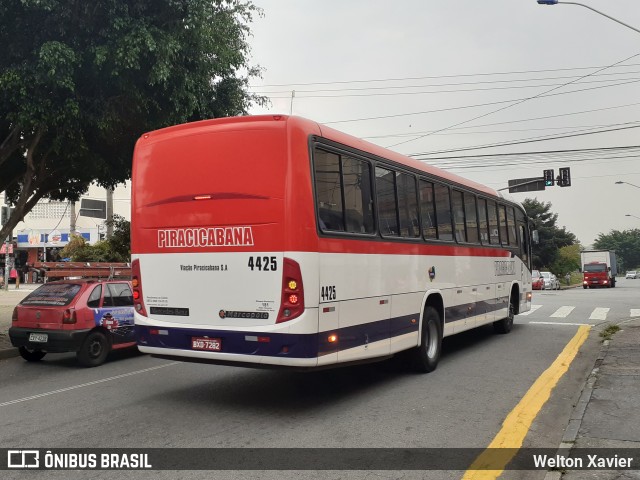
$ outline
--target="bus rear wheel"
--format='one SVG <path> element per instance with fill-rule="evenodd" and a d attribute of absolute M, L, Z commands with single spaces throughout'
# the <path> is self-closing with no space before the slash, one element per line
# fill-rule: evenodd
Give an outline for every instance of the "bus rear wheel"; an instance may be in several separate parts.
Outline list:
<path fill-rule="evenodd" d="M 513 293 L 510 297 L 508 309 L 506 317 L 493 323 L 494 330 L 496 333 L 505 334 L 509 333 L 512 329 L 514 320 L 516 305 L 515 306 L 516 297 Z"/>
<path fill-rule="evenodd" d="M 442 346 L 442 331 L 440 315 L 435 308 L 428 306 L 425 309 L 422 326 L 421 345 L 415 348 L 411 351 L 411 355 L 412 365 L 415 370 L 422 373 L 427 373 L 436 369 L 441 354 Z"/>

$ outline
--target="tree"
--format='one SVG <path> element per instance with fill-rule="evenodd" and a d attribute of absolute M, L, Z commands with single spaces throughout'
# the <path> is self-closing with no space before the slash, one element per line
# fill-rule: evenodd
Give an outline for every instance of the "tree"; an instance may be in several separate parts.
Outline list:
<path fill-rule="evenodd" d="M 130 177 L 132 151 L 137 138 L 144 132 L 174 124 L 206 118 L 245 114 L 252 103 L 265 103 L 265 98 L 248 93 L 248 80 L 259 74 L 259 69 L 248 64 L 250 21 L 259 10 L 247 0 L 93 0 L 3 0 L 0 4 L 0 169 L 0 189 L 15 209 L 7 224 L 0 231 L 0 239 L 4 238 L 41 198 L 77 200 L 93 180 L 103 186 L 113 186 Z"/>
<path fill-rule="evenodd" d="M 571 245 L 562 247 L 559 249 L 557 258 L 551 266 L 551 271 L 557 275 L 560 276 L 577 271 L 581 268 L 580 261 L 580 253 L 582 246 L 578 243 Z"/>
<path fill-rule="evenodd" d="M 93 245 L 88 244 L 81 236 L 73 236 L 69 242 L 60 253 L 63 258 L 69 258 L 73 261 L 82 262 L 130 262 L 130 223 L 122 217 L 116 215 L 113 220 L 114 228 L 114 232 L 112 237 L 106 240 L 98 242 Z"/>
<path fill-rule="evenodd" d="M 527 213 L 539 235 L 539 243 L 532 245 L 533 266 L 537 268 L 550 268 L 558 258 L 560 248 L 578 243 L 575 235 L 564 228 L 558 228 L 556 225 L 558 214 L 551 212 L 552 203 L 548 202 L 544 203 L 540 202 L 536 199 L 524 199 L 523 205 Z"/>
<path fill-rule="evenodd" d="M 622 231 L 613 230 L 608 234 L 600 233 L 594 244 L 594 248 L 604 250 L 615 250 L 618 264 L 626 270 L 629 270 L 640 267 L 640 229 L 633 229 Z"/>

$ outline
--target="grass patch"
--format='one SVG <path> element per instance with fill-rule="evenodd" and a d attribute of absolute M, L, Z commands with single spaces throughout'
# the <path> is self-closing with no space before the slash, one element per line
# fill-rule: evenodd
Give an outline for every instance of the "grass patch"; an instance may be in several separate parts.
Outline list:
<path fill-rule="evenodd" d="M 614 334 L 620 330 L 620 328 L 618 325 L 610 324 L 606 326 L 604 330 L 600 332 L 599 336 L 605 340 L 611 340 L 611 339 L 613 335 Z"/>

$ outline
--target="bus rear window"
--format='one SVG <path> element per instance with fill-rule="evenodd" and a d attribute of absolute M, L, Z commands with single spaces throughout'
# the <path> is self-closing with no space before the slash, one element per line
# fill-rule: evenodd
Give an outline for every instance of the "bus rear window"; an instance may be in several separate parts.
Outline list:
<path fill-rule="evenodd" d="M 70 304 L 81 289 L 81 285 L 75 284 L 45 284 L 30 294 L 20 302 L 20 305 L 31 306 L 65 306 Z"/>

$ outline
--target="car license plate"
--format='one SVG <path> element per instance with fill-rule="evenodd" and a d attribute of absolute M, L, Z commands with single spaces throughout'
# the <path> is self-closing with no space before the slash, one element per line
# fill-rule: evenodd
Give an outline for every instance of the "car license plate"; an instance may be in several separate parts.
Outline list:
<path fill-rule="evenodd" d="M 221 339 L 217 338 L 212 338 L 192 337 L 192 349 L 196 350 L 215 351 L 221 351 Z"/>
<path fill-rule="evenodd" d="M 36 333 L 30 333 L 29 336 L 29 341 L 31 342 L 46 343 L 48 340 L 48 334 Z"/>

